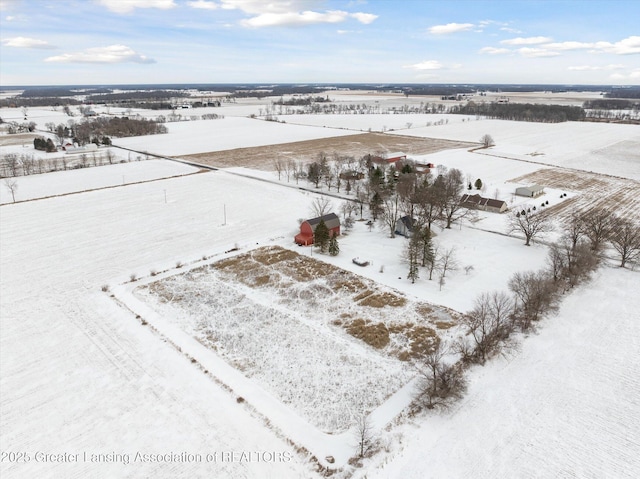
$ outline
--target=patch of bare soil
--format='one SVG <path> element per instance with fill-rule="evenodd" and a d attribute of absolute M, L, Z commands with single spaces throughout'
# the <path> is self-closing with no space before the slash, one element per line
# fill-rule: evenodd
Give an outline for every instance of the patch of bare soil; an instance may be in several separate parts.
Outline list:
<path fill-rule="evenodd" d="M 190 155 L 179 157 L 182 159 L 221 168 L 239 166 L 268 171 L 274 170 L 273 163 L 275 159 L 293 159 L 307 163 L 314 161 L 321 152 L 331 155 L 336 152 L 342 155 L 359 158 L 367 154 L 374 154 L 392 151 L 401 151 L 409 155 L 422 155 L 450 149 L 479 147 L 477 143 L 421 138 L 380 133 L 362 133 L 353 135 L 247 148 L 243 148 Z"/>
<path fill-rule="evenodd" d="M 640 190 L 640 182 L 635 180 L 610 176 L 601 174 L 570 170 L 559 168 L 551 168 L 536 171 L 532 173 L 509 180 L 508 182 L 538 184 L 556 189 L 579 192 L 581 194 L 557 205 L 552 206 L 547 209 L 560 222 L 574 213 L 582 214 L 594 208 L 613 209 L 615 213 L 632 221 L 640 223 L 640 216 L 638 195 Z"/>

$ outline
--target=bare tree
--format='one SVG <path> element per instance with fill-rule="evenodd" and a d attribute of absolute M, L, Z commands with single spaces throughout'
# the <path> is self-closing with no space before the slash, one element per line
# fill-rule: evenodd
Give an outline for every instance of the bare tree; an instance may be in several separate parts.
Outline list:
<path fill-rule="evenodd" d="M 457 261 L 455 257 L 455 247 L 452 247 L 442 252 L 436 260 L 437 268 L 440 272 L 442 278 L 446 277 L 447 271 L 453 271 L 457 269 L 458 265 Z"/>
<path fill-rule="evenodd" d="M 285 167 L 284 161 L 279 158 L 277 158 L 273 160 L 273 164 L 274 168 L 278 174 L 278 181 L 280 181 L 281 177 L 281 175 Z"/>
<path fill-rule="evenodd" d="M 620 267 L 624 268 L 626 264 L 640 257 L 640 227 L 628 220 L 621 218 L 616 218 L 610 236 L 609 240 L 614 249 L 618 252 L 621 262 Z"/>
<path fill-rule="evenodd" d="M 439 341 L 424 350 L 416 352 L 412 365 L 418 374 L 417 386 L 414 398 L 415 403 L 420 407 L 431 409 L 435 407 L 449 407 L 454 400 L 461 398 L 466 389 L 466 382 L 461 369 L 458 365 L 445 363 L 444 358 L 448 352 L 448 348 L 443 346 Z"/>
<path fill-rule="evenodd" d="M 323 216 L 329 213 L 332 208 L 331 200 L 325 196 L 320 196 L 312 201 L 311 205 L 311 214 L 315 217 Z"/>
<path fill-rule="evenodd" d="M 568 222 L 564 227 L 564 232 L 563 236 L 570 242 L 571 249 L 574 249 L 580 241 L 586 234 L 586 225 L 583 216 L 578 214 L 579 213 L 573 212 Z"/>
<path fill-rule="evenodd" d="M 558 282 L 562 279 L 566 265 L 566 258 L 561 246 L 556 243 L 552 243 L 550 247 L 547 257 L 547 264 L 549 267 L 549 271 L 554 281 Z"/>
<path fill-rule="evenodd" d="M 18 187 L 18 182 L 16 178 L 5 178 L 4 183 L 6 187 L 10 192 L 12 196 L 13 203 L 15 203 L 15 195 L 17 191 Z"/>
<path fill-rule="evenodd" d="M 513 211 L 508 218 L 508 233 L 519 232 L 523 233 L 526 240 L 525 245 L 530 246 L 531 240 L 543 233 L 552 231 L 553 227 L 548 214 L 544 212 L 535 212 L 531 213 L 524 210 L 521 212 Z"/>
<path fill-rule="evenodd" d="M 359 458 L 364 458 L 375 446 L 375 436 L 373 427 L 369 418 L 364 411 L 357 418 L 354 432 L 357 443 Z"/>
<path fill-rule="evenodd" d="M 491 293 L 483 293 L 476 299 L 474 308 L 463 317 L 463 323 L 466 327 L 467 333 L 471 335 L 475 344 L 475 355 L 479 362 L 484 363 L 490 353 L 496 349 L 501 341 L 509 337 L 512 331 L 513 300 L 503 292 L 493 292 Z"/>
<path fill-rule="evenodd" d="M 463 176 L 461 171 L 457 169 L 451 169 L 441 176 L 435 181 L 433 186 L 435 189 L 436 195 L 440 197 L 441 214 L 446 223 L 446 228 L 450 229 L 452 223 L 466 216 L 474 214 L 472 210 L 465 207 L 462 202 Z"/>
<path fill-rule="evenodd" d="M 514 309 L 514 318 L 519 324 L 522 330 L 528 330 L 532 324 L 540 319 L 547 313 L 553 310 L 557 307 L 557 292 L 552 279 L 543 272 L 518 272 L 513 275 L 509 281 L 509 288 L 514 294 L 516 298 Z"/>
<path fill-rule="evenodd" d="M 395 234 L 396 224 L 400 216 L 401 201 L 398 195 L 394 192 L 389 194 L 381 194 L 382 202 L 381 218 L 385 225 L 389 228 L 390 236 L 391 238 L 395 238 Z"/>
<path fill-rule="evenodd" d="M 480 142 L 484 148 L 495 146 L 495 143 L 491 135 L 487 134 L 486 134 L 481 137 Z"/>
<path fill-rule="evenodd" d="M 584 232 L 591 244 L 591 249 L 597 252 L 599 252 L 603 245 L 608 239 L 611 233 L 614 218 L 610 210 L 598 208 L 590 211 L 583 216 L 582 219 L 585 231 Z"/>

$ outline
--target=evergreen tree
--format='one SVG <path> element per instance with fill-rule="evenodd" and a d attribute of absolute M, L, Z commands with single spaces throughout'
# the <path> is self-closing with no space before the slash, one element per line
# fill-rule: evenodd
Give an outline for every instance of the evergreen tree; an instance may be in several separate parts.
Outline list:
<path fill-rule="evenodd" d="M 314 232 L 314 242 L 315 246 L 319 248 L 321 252 L 325 253 L 328 247 L 330 239 L 330 233 L 324 221 L 321 219 Z"/>
<path fill-rule="evenodd" d="M 429 264 L 432 264 L 435 260 L 435 254 L 433 248 L 431 237 L 431 230 L 427 227 L 420 227 L 414 234 L 419 237 L 421 246 L 421 264 L 423 267 Z"/>
<path fill-rule="evenodd" d="M 475 181 L 474 185 L 477 190 L 480 190 L 482 187 L 483 182 L 482 184 L 481 178 L 480 180 L 479 178 Z"/>
<path fill-rule="evenodd" d="M 336 256 L 339 254 L 340 248 L 339 250 L 339 245 L 337 239 L 337 235 L 333 234 L 330 238 L 328 247 L 328 251 L 331 256 Z"/>
<path fill-rule="evenodd" d="M 369 208 L 374 221 L 377 221 L 377 219 L 380 215 L 382 211 L 382 207 L 383 201 L 380 194 L 377 190 L 372 197 L 370 201 Z"/>

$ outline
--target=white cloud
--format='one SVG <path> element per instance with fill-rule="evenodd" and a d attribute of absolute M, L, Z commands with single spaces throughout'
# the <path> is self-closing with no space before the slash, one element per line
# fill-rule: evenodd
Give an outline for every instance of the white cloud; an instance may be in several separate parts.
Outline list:
<path fill-rule="evenodd" d="M 403 68 L 408 68 L 421 71 L 424 70 L 438 70 L 443 68 L 443 65 L 439 61 L 433 60 L 427 60 L 429 61 L 424 61 L 416 64 L 403 66 Z"/>
<path fill-rule="evenodd" d="M 526 37 L 528 38 L 519 37 L 511 39 L 501 41 L 500 43 L 508 45 L 534 45 L 539 44 L 548 43 L 552 41 L 552 39 L 548 37 L 538 36 L 536 37 Z"/>
<path fill-rule="evenodd" d="M 220 8 L 220 5 L 214 2 L 205 0 L 198 0 L 196 1 L 190 1 L 186 3 L 190 6 L 190 7 L 198 9 L 213 10 Z"/>
<path fill-rule="evenodd" d="M 485 47 L 481 49 L 480 48 L 479 53 L 484 54 L 496 55 L 503 54 L 511 53 L 511 50 L 505 48 Z"/>
<path fill-rule="evenodd" d="M 567 70 L 576 71 L 594 71 L 613 70 L 625 68 L 625 66 L 620 64 L 609 64 L 611 65 L 599 66 L 580 65 L 578 66 L 569 66 Z"/>
<path fill-rule="evenodd" d="M 274 13 L 266 13 L 241 21 L 242 25 L 255 28 L 277 26 L 298 26 L 325 23 L 339 23 L 345 21 L 349 14 L 343 11 L 330 11 L 323 13 L 309 11 L 302 12 Z"/>
<path fill-rule="evenodd" d="M 101 4 L 110 10 L 116 13 L 129 13 L 138 8 L 148 8 L 169 9 L 176 6 L 174 0 L 97 0 L 99 4 Z"/>
<path fill-rule="evenodd" d="M 640 54 L 640 36 L 631 36 L 616 43 L 602 42 L 596 42 L 594 48 L 597 50 L 620 55 L 636 54 Z"/>
<path fill-rule="evenodd" d="M 632 71 L 627 75 L 619 73 L 615 73 L 609 76 L 612 80 L 640 80 L 640 69 L 636 69 Z"/>
<path fill-rule="evenodd" d="M 359 21 L 361 23 L 365 24 L 369 24 L 376 20 L 378 16 L 374 14 L 370 14 L 361 12 L 356 12 L 349 15 Z"/>
<path fill-rule="evenodd" d="M 334 10 L 318 11 L 317 7 L 321 6 L 323 2 L 312 0 L 291 0 L 266 2 L 262 0 L 220 0 L 220 6 L 224 9 L 237 9 L 253 16 L 240 22 L 243 26 L 255 28 L 278 26 L 300 26 L 327 23 L 340 23 L 352 18 L 364 24 L 370 24 L 379 17 L 373 14 L 361 12 L 350 13 L 342 10 Z M 191 7 L 196 3 L 201 5 L 212 3 L 201 0 L 190 2 Z"/>
<path fill-rule="evenodd" d="M 547 50 L 543 48 L 536 48 L 524 47 L 517 50 L 517 52 L 526 57 L 532 58 L 545 57 L 551 57 L 560 55 L 560 53 L 555 51 Z"/>
<path fill-rule="evenodd" d="M 50 44 L 46 41 L 32 38 L 24 37 L 15 37 L 13 38 L 3 39 L 2 42 L 5 46 L 21 48 L 44 49 L 55 49 L 56 47 Z"/>
<path fill-rule="evenodd" d="M 137 63 L 144 64 L 155 63 L 155 60 L 137 53 L 129 47 L 124 45 L 112 45 L 105 47 L 99 47 L 86 49 L 80 52 L 70 53 L 49 57 L 45 59 L 46 62 L 59 63 L 103 63 L 107 64 L 122 63 Z"/>
<path fill-rule="evenodd" d="M 466 31 L 475 28 L 475 24 L 466 23 L 462 24 L 456 23 L 451 23 L 444 25 L 437 25 L 429 28 L 429 32 L 433 34 L 446 34 L 453 33 L 461 31 Z"/>
<path fill-rule="evenodd" d="M 501 27 L 500 30 L 510 33 L 516 34 L 520 34 L 523 32 L 519 30 L 511 27 L 505 26 L 503 27 Z"/>

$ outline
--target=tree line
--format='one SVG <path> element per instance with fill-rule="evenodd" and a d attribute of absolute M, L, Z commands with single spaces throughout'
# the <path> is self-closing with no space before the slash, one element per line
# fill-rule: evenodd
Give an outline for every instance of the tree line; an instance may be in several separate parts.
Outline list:
<path fill-rule="evenodd" d="M 484 292 L 476 298 L 473 308 L 465 313 L 462 318 L 464 336 L 446 345 L 438 341 L 420 352 L 412 365 L 420 378 L 413 403 L 415 408 L 447 407 L 463 395 L 466 387 L 464 371 L 469 364 L 483 364 L 504 349 L 513 346 L 513 334 L 534 329 L 539 321 L 557 309 L 563 295 L 579 284 L 588 280 L 601 263 L 605 246 L 609 244 L 618 252 L 621 268 L 640 258 L 640 226 L 620 217 L 605 209 L 594 209 L 586 213 L 574 214 L 566 225 L 560 240 L 550 246 L 545 267 L 536 271 L 517 272 L 508 281 L 508 291 L 496 291 Z M 460 358 L 457 362 L 450 363 L 445 359 L 452 354 Z"/>
<path fill-rule="evenodd" d="M 478 115 L 490 118 L 497 119 L 554 123 L 569 121 L 580 121 L 584 119 L 586 115 L 584 109 L 580 107 L 573 106 L 538 104 L 529 104 L 486 102 L 478 103 L 471 101 L 463 105 L 457 105 L 450 107 L 449 113 L 456 114 Z"/>

